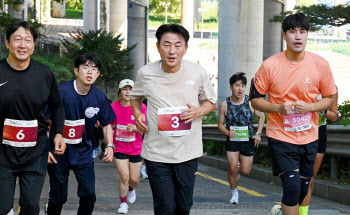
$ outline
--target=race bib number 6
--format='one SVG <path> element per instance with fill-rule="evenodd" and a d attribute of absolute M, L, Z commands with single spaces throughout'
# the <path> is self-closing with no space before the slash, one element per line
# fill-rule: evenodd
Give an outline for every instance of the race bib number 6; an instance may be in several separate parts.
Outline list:
<path fill-rule="evenodd" d="M 8 119 L 6 118 L 4 122 L 3 137 L 3 144 L 12 145 L 10 146 L 17 147 L 31 147 L 36 145 L 38 132 L 38 124 L 37 120 L 18 120 Z"/>
<path fill-rule="evenodd" d="M 285 130 L 286 131 L 294 132 L 298 132 L 308 130 L 311 128 L 311 121 L 312 113 L 310 112 L 303 114 L 298 114 L 294 113 L 287 115 L 283 115 L 283 122 Z"/>
<path fill-rule="evenodd" d="M 83 141 L 82 140 L 83 135 L 85 127 L 85 119 L 82 119 L 78 120 L 65 120 L 63 132 L 63 140 L 68 144 L 78 144 Z"/>
<path fill-rule="evenodd" d="M 190 134 L 191 124 L 192 123 L 189 123 L 185 124 L 185 121 L 181 120 L 180 115 L 181 115 L 183 110 L 188 109 L 188 107 L 170 107 L 168 108 L 159 108 L 158 111 L 158 130 L 161 135 L 168 136 L 182 136 Z"/>

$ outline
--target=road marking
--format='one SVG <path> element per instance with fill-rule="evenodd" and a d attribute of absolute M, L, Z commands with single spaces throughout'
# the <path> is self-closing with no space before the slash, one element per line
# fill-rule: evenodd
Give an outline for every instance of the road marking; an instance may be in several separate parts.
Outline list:
<path fill-rule="evenodd" d="M 204 178 L 212 180 L 228 186 L 229 186 L 229 183 L 226 181 L 219 179 L 213 177 L 199 172 L 197 172 L 197 175 L 204 177 Z M 238 188 L 239 190 L 247 193 L 256 197 L 266 197 L 266 195 L 261 194 L 255 191 L 244 188 L 245 187 L 238 186 Z"/>

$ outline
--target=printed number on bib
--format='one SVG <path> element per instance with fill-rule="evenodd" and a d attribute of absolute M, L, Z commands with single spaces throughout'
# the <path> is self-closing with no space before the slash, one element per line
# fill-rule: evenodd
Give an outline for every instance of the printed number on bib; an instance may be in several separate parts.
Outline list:
<path fill-rule="evenodd" d="M 190 134 L 191 124 L 192 123 L 187 123 L 186 125 L 184 120 L 181 120 L 180 115 L 181 115 L 183 110 L 188 109 L 188 107 L 170 107 L 168 108 L 159 108 L 158 111 L 158 130 L 161 135 L 168 136 L 182 136 Z"/>
<path fill-rule="evenodd" d="M 283 115 L 283 122 L 285 130 L 286 131 L 294 132 L 298 132 L 308 130 L 311 128 L 311 121 L 312 113 L 310 112 L 303 114 L 298 114 L 294 113 L 287 115 Z"/>
<path fill-rule="evenodd" d="M 248 126 L 230 126 L 230 130 L 234 130 L 236 135 L 235 134 L 235 138 L 230 138 L 230 141 L 249 141 L 249 137 Z"/>
<path fill-rule="evenodd" d="M 116 129 L 116 138 L 114 138 L 118 141 L 127 142 L 131 142 L 135 141 L 136 135 L 136 133 L 135 132 L 131 132 L 127 131 L 127 126 L 123 125 L 121 125 L 117 124 Z"/>
<path fill-rule="evenodd" d="M 82 119 L 78 120 L 65 120 L 65 122 L 63 132 L 63 140 L 68 144 L 78 144 L 83 141 L 82 140 L 83 135 L 85 127 L 85 119 Z"/>
<path fill-rule="evenodd" d="M 18 120 L 8 119 L 6 118 L 4 122 L 3 137 L 3 144 L 12 145 L 10 146 L 17 147 L 30 147 L 35 146 L 37 142 L 38 128 L 38 124 L 37 120 Z"/>

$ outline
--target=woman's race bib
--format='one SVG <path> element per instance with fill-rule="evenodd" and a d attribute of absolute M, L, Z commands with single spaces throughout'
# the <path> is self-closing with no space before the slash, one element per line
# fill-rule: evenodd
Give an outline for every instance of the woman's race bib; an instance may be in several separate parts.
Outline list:
<path fill-rule="evenodd" d="M 85 127 L 85 119 L 82 119 L 78 120 L 65 120 L 65 122 L 63 132 L 63 140 L 68 144 L 78 144 L 83 141 L 82 140 L 83 135 Z"/>
<path fill-rule="evenodd" d="M 180 119 L 180 115 L 182 114 L 182 111 L 188 109 L 188 107 L 170 107 L 168 108 L 159 108 L 158 111 L 158 130 L 161 135 L 168 136 L 182 136 L 190 134 L 191 124 L 192 123 L 189 123 L 185 124 L 185 121 Z"/>
<path fill-rule="evenodd" d="M 3 137 L 3 144 L 12 145 L 10 146 L 17 147 L 30 147 L 35 146 L 37 142 L 38 128 L 38 124 L 37 120 L 18 120 L 8 119 L 6 118 L 4 122 Z"/>
<path fill-rule="evenodd" d="M 136 133 L 135 132 L 131 132 L 127 131 L 127 126 L 117 124 L 116 129 L 116 138 L 114 138 L 118 141 L 127 142 L 131 142 L 135 141 L 136 135 Z"/>
<path fill-rule="evenodd" d="M 311 128 L 311 121 L 312 113 L 310 112 L 303 114 L 298 114 L 294 113 L 287 115 L 283 115 L 283 122 L 285 130 L 286 131 L 294 132 L 298 132 L 308 130 Z"/>
<path fill-rule="evenodd" d="M 234 130 L 236 135 L 235 134 L 235 138 L 230 138 L 230 141 L 249 141 L 249 137 L 248 126 L 230 126 L 230 131 L 233 130 Z"/>

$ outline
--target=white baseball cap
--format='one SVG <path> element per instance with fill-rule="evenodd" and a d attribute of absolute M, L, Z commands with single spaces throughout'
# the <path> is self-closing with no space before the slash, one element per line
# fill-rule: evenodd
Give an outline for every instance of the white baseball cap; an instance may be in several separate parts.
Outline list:
<path fill-rule="evenodd" d="M 129 79 L 125 79 L 121 81 L 120 81 L 119 85 L 119 89 L 121 89 L 126 86 L 130 86 L 133 87 L 134 83 L 134 81 Z"/>

